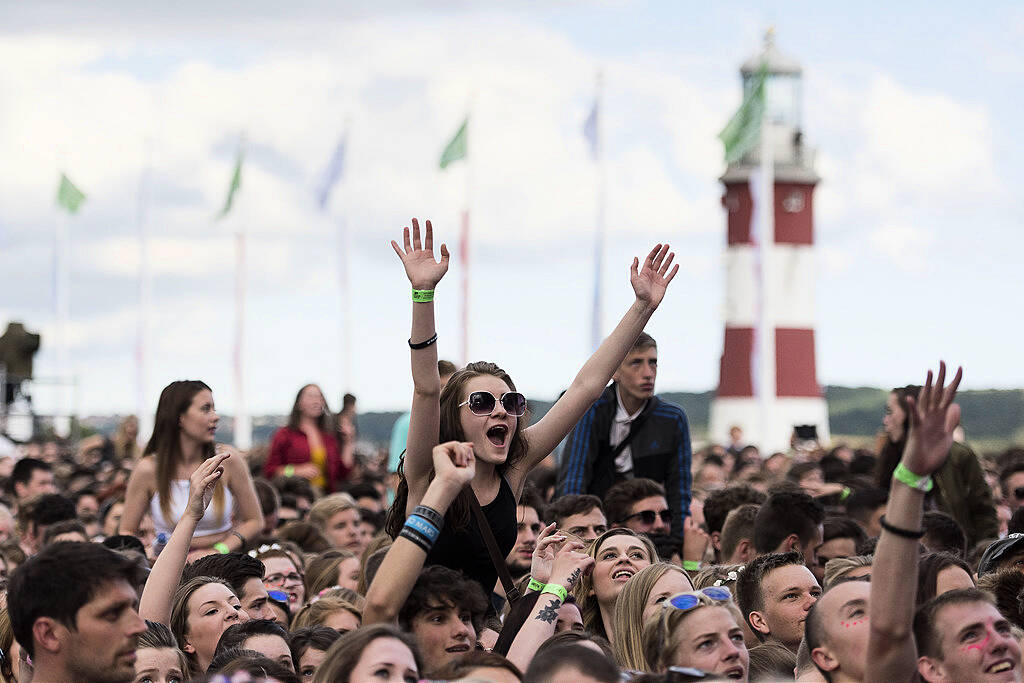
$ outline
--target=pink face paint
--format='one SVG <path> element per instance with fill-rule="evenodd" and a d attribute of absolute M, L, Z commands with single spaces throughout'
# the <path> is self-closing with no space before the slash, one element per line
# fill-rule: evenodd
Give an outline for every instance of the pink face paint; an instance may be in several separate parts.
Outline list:
<path fill-rule="evenodd" d="M 989 640 L 991 634 L 986 635 L 985 639 L 975 644 L 969 645 L 964 648 L 966 652 L 967 651 L 974 649 L 978 650 L 982 650 Z"/>

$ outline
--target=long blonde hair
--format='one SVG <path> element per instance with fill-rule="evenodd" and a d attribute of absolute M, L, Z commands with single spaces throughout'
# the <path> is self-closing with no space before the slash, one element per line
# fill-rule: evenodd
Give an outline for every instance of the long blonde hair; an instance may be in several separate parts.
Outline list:
<path fill-rule="evenodd" d="M 617 599 L 614 612 L 614 628 L 615 640 L 612 645 L 617 664 L 622 668 L 643 671 L 650 670 L 643 652 L 642 640 L 643 614 L 647 600 L 656 583 L 664 576 L 672 571 L 677 571 L 689 581 L 687 574 L 677 565 L 665 562 L 658 562 L 643 569 L 631 578 L 623 587 Z"/>
<path fill-rule="evenodd" d="M 573 591 L 573 596 L 580 608 L 584 629 L 593 634 L 607 638 L 607 630 L 602 619 L 599 604 L 593 589 L 593 581 L 592 574 L 586 574 L 579 581 Z M 587 553 L 596 560 L 599 551 L 604 542 L 609 538 L 620 535 L 626 535 L 634 537 L 640 540 L 647 550 L 652 564 L 658 562 L 659 558 L 656 548 L 647 536 L 638 534 L 628 528 L 614 528 L 606 531 L 593 541 L 587 549 Z"/>
<path fill-rule="evenodd" d="M 642 642 L 644 656 L 650 667 L 648 670 L 654 673 L 664 672 L 669 665 L 674 651 L 674 635 L 686 618 L 706 607 L 722 607 L 728 610 L 736 623 L 737 627 L 742 628 L 743 620 L 739 609 L 731 599 L 727 601 L 716 601 L 704 594 L 695 594 L 698 604 L 694 609 L 685 610 L 677 609 L 667 601 L 644 624 L 642 632 Z"/>

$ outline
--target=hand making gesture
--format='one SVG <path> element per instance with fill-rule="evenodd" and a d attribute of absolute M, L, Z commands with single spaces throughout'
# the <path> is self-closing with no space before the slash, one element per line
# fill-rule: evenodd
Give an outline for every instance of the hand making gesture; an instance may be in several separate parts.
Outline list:
<path fill-rule="evenodd" d="M 954 378 L 948 386 L 944 386 L 946 371 L 945 363 L 940 361 L 940 368 L 933 387 L 933 373 L 928 370 L 926 382 L 916 398 L 908 397 L 908 409 L 909 431 L 903 458 L 904 465 L 912 472 L 920 476 L 930 475 L 939 469 L 948 457 L 952 443 L 954 430 L 960 419 L 960 407 L 953 402 L 959 384 L 962 378 L 962 368 L 958 368 Z"/>
<path fill-rule="evenodd" d="M 421 290 L 432 290 L 444 276 L 448 269 L 449 263 L 449 253 L 445 244 L 441 243 L 440 250 L 441 258 L 440 262 L 435 261 L 433 251 L 433 238 L 431 221 L 427 220 L 425 226 L 425 235 L 421 246 L 421 236 L 418 218 L 412 218 L 412 238 L 410 242 L 410 230 L 407 226 L 403 230 L 404 251 L 393 239 L 391 245 L 402 261 L 407 275 L 414 289 Z"/>
<path fill-rule="evenodd" d="M 232 454 L 229 450 L 220 450 L 212 457 L 203 461 L 192 474 L 189 481 L 189 493 L 187 509 L 188 514 L 198 523 L 203 517 L 212 499 L 215 487 L 224 472 L 223 462 Z"/>
<path fill-rule="evenodd" d="M 669 252 L 669 244 L 657 244 L 645 259 L 643 266 L 638 273 L 639 260 L 635 256 L 631 268 L 631 283 L 638 301 L 655 308 L 660 304 L 665 295 L 668 286 L 679 270 L 678 263 L 669 270 L 674 258 L 674 253 Z"/>

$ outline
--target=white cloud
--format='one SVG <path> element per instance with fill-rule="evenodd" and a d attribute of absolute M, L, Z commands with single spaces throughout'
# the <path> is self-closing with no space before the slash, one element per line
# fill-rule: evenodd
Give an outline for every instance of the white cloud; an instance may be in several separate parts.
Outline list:
<path fill-rule="evenodd" d="M 918 272 L 925 269 L 928 259 L 928 249 L 934 240 L 932 234 L 919 227 L 908 224 L 888 223 L 871 232 L 868 239 L 869 243 L 876 251 L 896 265 L 908 270 Z"/>

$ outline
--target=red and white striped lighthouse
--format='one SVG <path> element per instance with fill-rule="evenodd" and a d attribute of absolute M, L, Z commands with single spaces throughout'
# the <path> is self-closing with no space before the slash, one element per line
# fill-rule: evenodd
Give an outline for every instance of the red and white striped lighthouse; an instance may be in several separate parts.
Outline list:
<path fill-rule="evenodd" d="M 742 428 L 746 442 L 759 446 L 763 454 L 789 449 L 795 425 L 815 425 L 820 442 L 829 440 L 827 405 L 816 376 L 814 318 L 815 253 L 814 248 L 813 191 L 819 179 L 813 168 L 813 152 L 803 145 L 801 123 L 801 66 L 778 53 L 769 34 L 764 51 L 740 67 L 744 83 L 756 77 L 763 64 L 767 69 L 765 113 L 762 120 L 761 143 L 730 165 L 722 177 L 727 223 L 725 329 L 719 384 L 710 414 L 710 434 L 712 441 L 724 444 L 733 425 Z"/>

